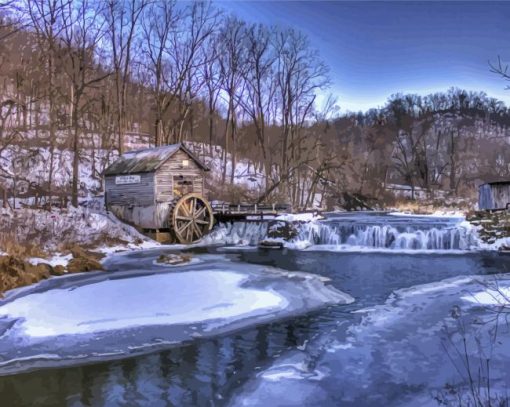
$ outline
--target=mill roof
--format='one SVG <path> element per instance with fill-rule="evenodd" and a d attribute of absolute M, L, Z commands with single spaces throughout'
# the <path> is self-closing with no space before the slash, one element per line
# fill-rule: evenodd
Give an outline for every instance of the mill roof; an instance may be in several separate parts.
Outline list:
<path fill-rule="evenodd" d="M 210 169 L 200 160 L 182 143 L 175 144 L 152 148 L 148 148 L 139 150 L 131 151 L 124 153 L 105 170 L 105 175 L 117 175 L 139 173 L 154 172 L 178 151 L 182 150 L 201 168 L 206 172 Z"/>
<path fill-rule="evenodd" d="M 487 182 L 481 185 L 480 186 L 480 187 L 484 185 L 510 185 L 510 180 L 501 180 L 499 181 L 495 181 Z"/>

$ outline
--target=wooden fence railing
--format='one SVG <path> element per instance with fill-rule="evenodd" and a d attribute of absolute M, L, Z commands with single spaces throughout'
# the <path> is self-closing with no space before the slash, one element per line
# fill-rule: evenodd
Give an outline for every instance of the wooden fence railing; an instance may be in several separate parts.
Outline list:
<path fill-rule="evenodd" d="M 210 206 L 212 206 L 213 212 L 221 214 L 251 214 L 255 215 L 266 214 L 287 213 L 291 212 L 292 208 L 291 205 L 285 204 L 249 204 L 241 203 L 237 204 L 227 203 L 214 203 Z"/>

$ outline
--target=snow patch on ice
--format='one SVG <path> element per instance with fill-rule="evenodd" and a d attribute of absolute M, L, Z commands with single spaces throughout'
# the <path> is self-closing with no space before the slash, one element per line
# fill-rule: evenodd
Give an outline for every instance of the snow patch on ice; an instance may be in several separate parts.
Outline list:
<path fill-rule="evenodd" d="M 499 287 L 496 289 L 489 289 L 461 297 L 461 299 L 465 301 L 482 305 L 510 306 L 510 287 Z"/>
<path fill-rule="evenodd" d="M 37 337 L 83 334 L 148 325 L 187 324 L 244 316 L 252 316 L 287 307 L 287 300 L 272 290 L 260 290 L 241 286 L 247 277 L 228 271 L 215 270 L 215 271 L 193 271 L 150 275 L 131 279 L 108 280 L 69 289 L 55 289 L 40 293 L 34 293 L 17 299 L 0 307 L 0 316 L 19 319 L 19 326 L 28 336 Z"/>
<path fill-rule="evenodd" d="M 470 283 L 474 281 L 474 277 L 452 277 L 454 278 L 447 279 L 437 282 L 419 285 L 404 289 L 397 290 L 398 295 L 402 298 L 407 298 L 427 294 L 439 292 L 449 289 L 457 288 Z"/>
<path fill-rule="evenodd" d="M 304 363 L 298 364 L 282 365 L 268 369 L 258 376 L 268 381 L 277 382 L 283 379 L 296 380 L 320 380 L 324 378 L 325 374 L 317 370 L 309 371 L 306 367 Z"/>

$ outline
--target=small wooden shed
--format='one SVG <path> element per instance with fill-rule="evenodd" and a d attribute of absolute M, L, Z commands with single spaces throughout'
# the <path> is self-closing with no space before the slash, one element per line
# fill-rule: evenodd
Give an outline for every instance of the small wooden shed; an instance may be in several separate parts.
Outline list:
<path fill-rule="evenodd" d="M 510 181 L 497 181 L 483 184 L 479 186 L 479 198 L 478 205 L 480 210 L 502 210 L 507 208 L 507 205 L 510 205 Z"/>
<path fill-rule="evenodd" d="M 105 170 L 105 206 L 122 220 L 133 225 L 146 232 L 172 231 L 180 242 L 191 242 L 197 240 L 212 227 L 213 217 L 212 210 L 204 195 L 204 184 L 205 172 L 209 170 L 183 143 L 127 152 L 122 155 Z"/>

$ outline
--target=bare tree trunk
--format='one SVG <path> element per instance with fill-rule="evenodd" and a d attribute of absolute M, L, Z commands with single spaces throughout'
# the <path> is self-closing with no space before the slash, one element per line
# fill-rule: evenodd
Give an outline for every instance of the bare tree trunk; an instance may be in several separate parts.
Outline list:
<path fill-rule="evenodd" d="M 232 145 L 231 156 L 231 167 L 230 184 L 234 184 L 236 166 L 237 140 L 236 118 L 234 109 L 232 107 L 231 124 Z"/>
<path fill-rule="evenodd" d="M 72 126 L 73 138 L 72 151 L 73 151 L 72 174 L 72 189 L 71 194 L 72 202 L 71 202 L 74 207 L 78 207 L 78 198 L 79 176 L 79 124 L 77 114 L 78 99 L 76 96 L 73 106 L 73 128 Z"/>
<path fill-rule="evenodd" d="M 227 166 L 228 148 L 229 128 L 229 124 L 231 112 L 230 109 L 230 105 L 229 103 L 229 108 L 227 112 L 227 116 L 225 124 L 224 142 L 223 161 L 222 178 L 222 182 L 224 185 L 226 180 Z"/>
<path fill-rule="evenodd" d="M 214 129 L 214 107 L 213 103 L 212 96 L 209 96 L 208 126 L 209 128 L 209 148 L 210 154 L 212 157 L 213 153 L 213 149 Z"/>
<path fill-rule="evenodd" d="M 451 130 L 450 139 L 451 146 L 450 149 L 450 168 L 449 187 L 451 191 L 456 191 L 456 173 L 457 167 L 456 169 L 455 150 L 455 142 L 454 137 L 453 130 Z"/>

